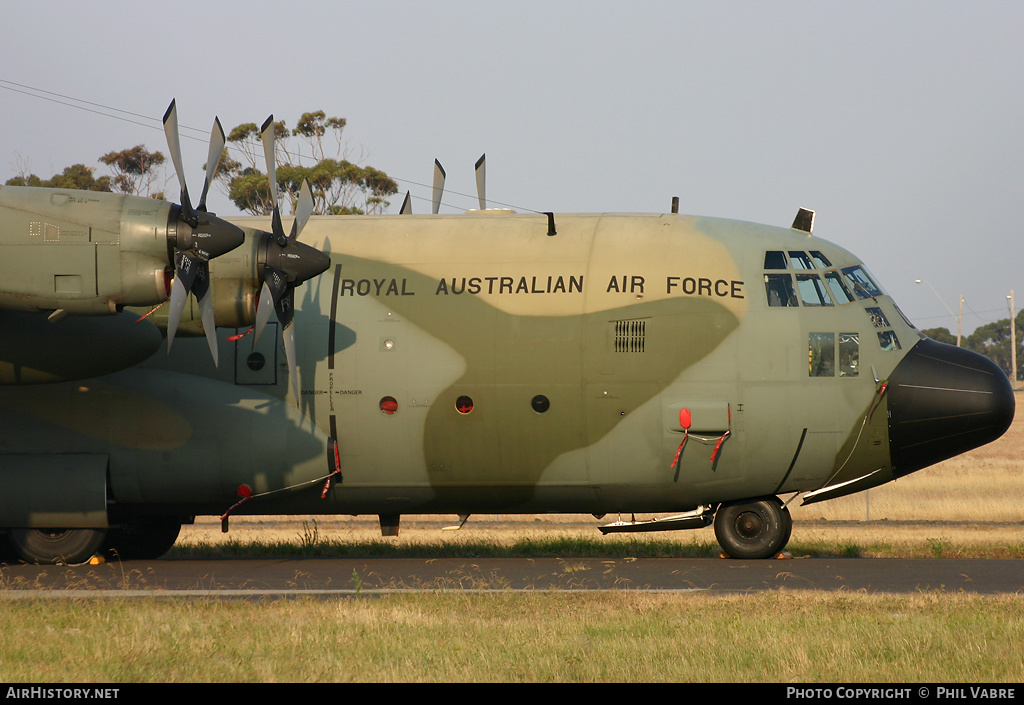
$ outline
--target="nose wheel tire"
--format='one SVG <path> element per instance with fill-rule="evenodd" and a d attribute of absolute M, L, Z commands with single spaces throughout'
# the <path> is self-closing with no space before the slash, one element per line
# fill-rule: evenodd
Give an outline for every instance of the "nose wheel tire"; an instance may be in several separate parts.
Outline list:
<path fill-rule="evenodd" d="M 29 563 L 52 564 L 73 564 L 85 562 L 97 552 L 102 544 L 106 534 L 105 530 L 95 529 L 53 529 L 13 528 L 9 530 L 10 543 L 21 558 Z"/>
<path fill-rule="evenodd" d="M 784 548 L 790 538 L 792 527 L 791 514 L 775 496 L 760 499 L 726 503 L 720 506 L 715 516 L 714 525 L 716 537 L 724 551 L 733 558 L 750 559 L 770 558 Z"/>

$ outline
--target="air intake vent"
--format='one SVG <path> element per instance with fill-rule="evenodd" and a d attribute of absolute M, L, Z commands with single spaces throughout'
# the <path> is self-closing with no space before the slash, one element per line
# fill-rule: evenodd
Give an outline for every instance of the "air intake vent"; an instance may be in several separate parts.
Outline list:
<path fill-rule="evenodd" d="M 614 352 L 631 353 L 643 353 L 645 348 L 645 335 L 646 321 L 642 319 L 612 321 L 614 337 Z"/>

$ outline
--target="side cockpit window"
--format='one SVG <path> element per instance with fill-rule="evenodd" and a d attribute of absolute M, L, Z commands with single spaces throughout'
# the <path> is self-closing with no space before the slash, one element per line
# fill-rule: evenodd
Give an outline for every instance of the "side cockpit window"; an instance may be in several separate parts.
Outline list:
<path fill-rule="evenodd" d="M 808 371 L 810 377 L 836 377 L 838 357 L 838 377 L 857 377 L 859 366 L 859 333 L 815 333 L 811 332 L 808 338 Z M 836 344 L 838 338 L 838 351 Z"/>
<path fill-rule="evenodd" d="M 891 324 L 884 312 L 879 307 L 867 307 L 865 310 L 874 327 L 885 330 L 876 331 L 880 347 L 883 351 L 900 350 L 901 346 L 894 330 L 891 330 Z"/>
<path fill-rule="evenodd" d="M 844 275 L 851 284 L 858 297 L 862 299 L 871 298 L 884 295 L 883 293 L 873 281 L 864 268 L 858 265 L 841 269 Z"/>

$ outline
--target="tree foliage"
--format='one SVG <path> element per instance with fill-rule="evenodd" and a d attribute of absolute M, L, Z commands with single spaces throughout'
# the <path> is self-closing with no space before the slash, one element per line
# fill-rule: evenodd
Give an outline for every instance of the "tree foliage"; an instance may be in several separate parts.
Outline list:
<path fill-rule="evenodd" d="M 946 327 L 939 327 L 938 328 L 926 329 L 921 330 L 921 333 L 938 342 L 952 345 L 956 345 L 957 341 L 956 336 L 951 333 Z"/>
<path fill-rule="evenodd" d="M 375 214 L 383 212 L 389 204 L 388 197 L 398 192 L 397 183 L 385 173 L 371 166 L 361 166 L 345 158 L 342 133 L 346 125 L 345 118 L 328 117 L 323 110 L 303 113 L 294 129 L 289 130 L 284 121 L 274 122 L 277 188 L 294 209 L 303 180 L 309 181 L 314 199 L 314 214 Z M 226 139 L 240 159 L 235 159 L 225 148 L 216 177 L 226 188 L 229 197 L 240 210 L 257 215 L 268 215 L 273 209 L 267 177 L 260 167 L 265 168 L 265 158 L 258 126 L 253 122 L 234 127 Z M 308 163 L 311 157 L 313 166 L 303 166 L 303 158 Z"/>
<path fill-rule="evenodd" d="M 103 176 L 96 178 L 93 167 L 88 167 L 83 164 L 75 164 L 65 168 L 62 173 L 45 180 L 32 173 L 26 174 L 21 174 L 6 181 L 6 185 L 101 191 L 111 192 L 111 177 Z"/>
<path fill-rule="evenodd" d="M 154 192 L 152 187 L 155 179 L 155 168 L 163 164 L 166 158 L 159 152 L 149 152 L 142 144 L 134 147 L 117 152 L 110 152 L 100 157 L 99 161 L 107 165 L 114 174 L 112 185 L 114 191 L 131 195 L 146 196 L 163 199 L 163 192 Z"/>
<path fill-rule="evenodd" d="M 164 199 L 164 192 L 152 190 L 157 177 L 156 170 L 166 160 L 160 152 L 149 152 L 142 144 L 117 152 L 109 152 L 97 160 L 109 167 L 113 175 L 96 176 L 94 167 L 77 164 L 66 167 L 63 172 L 48 179 L 43 179 L 25 169 L 18 175 L 6 181 L 6 185 L 42 187 L 113 192 Z"/>
<path fill-rule="evenodd" d="M 985 356 L 992 360 L 1009 376 L 1012 371 L 1012 355 L 1010 337 L 1010 318 L 1005 318 L 978 327 L 971 335 L 962 338 L 961 346 Z M 1024 354 L 1021 347 L 1024 342 L 1024 309 L 1015 316 L 1015 341 L 1018 354 L 1018 380 L 1024 380 Z M 941 327 L 920 331 L 925 335 L 938 342 L 956 345 L 956 337 L 945 328 Z"/>
<path fill-rule="evenodd" d="M 964 347 L 984 355 L 993 361 L 1010 376 L 1012 367 L 1010 329 L 1010 319 L 1006 318 L 980 326 L 962 342 Z M 1015 330 L 1015 339 L 1014 343 L 1018 352 L 1018 380 L 1022 379 L 1022 371 L 1021 367 L 1024 362 L 1020 353 L 1022 342 L 1024 338 L 1024 309 L 1015 316 L 1014 324 Z"/>

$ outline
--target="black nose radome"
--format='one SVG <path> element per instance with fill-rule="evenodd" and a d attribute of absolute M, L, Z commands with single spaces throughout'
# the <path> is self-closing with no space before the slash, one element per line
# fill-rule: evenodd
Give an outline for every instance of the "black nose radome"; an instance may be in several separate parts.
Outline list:
<path fill-rule="evenodd" d="M 993 362 L 980 354 L 924 338 L 911 349 L 889 377 L 888 391 L 890 453 L 894 476 L 902 476 L 993 441 L 1003 434 L 1012 422 L 1016 405 L 1008 376 Z"/>

